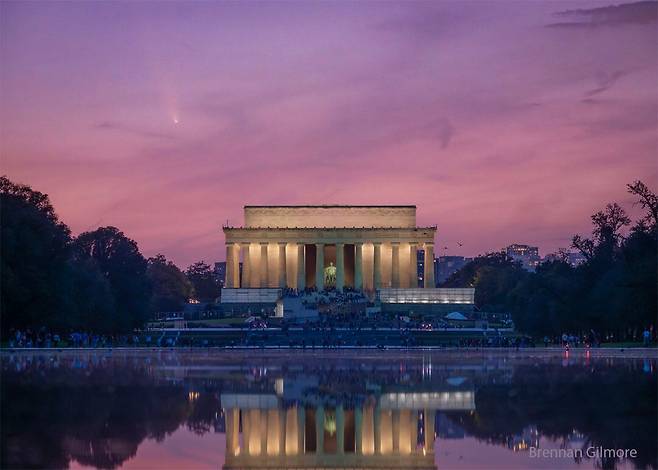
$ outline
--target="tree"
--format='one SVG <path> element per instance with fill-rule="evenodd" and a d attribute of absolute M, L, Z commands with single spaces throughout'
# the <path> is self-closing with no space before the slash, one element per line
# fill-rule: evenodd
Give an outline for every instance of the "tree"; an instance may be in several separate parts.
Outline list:
<path fill-rule="evenodd" d="M 182 309 L 184 302 L 192 296 L 194 290 L 192 284 L 185 275 L 175 264 L 167 260 L 163 255 L 159 254 L 148 260 L 147 274 L 152 286 L 152 296 L 150 302 L 150 309 L 152 312 L 169 311 L 178 311 Z"/>
<path fill-rule="evenodd" d="M 504 253 L 497 252 L 483 255 L 477 257 L 447 279 L 441 287 L 475 287 L 475 302 L 478 307 L 484 310 L 491 310 L 496 311 L 507 310 L 508 304 L 507 296 L 520 280 L 527 275 L 520 265 Z"/>
<path fill-rule="evenodd" d="M 207 302 L 210 301 L 214 301 L 220 294 L 220 287 L 216 277 L 213 271 L 209 265 L 202 261 L 199 261 L 189 266 L 185 273 L 187 277 L 194 287 L 194 295 L 198 300 Z"/>
<path fill-rule="evenodd" d="M 623 227 L 629 225 L 631 222 L 624 209 L 616 203 L 609 203 L 603 211 L 599 211 L 591 217 L 594 226 L 593 233 L 599 244 L 617 244 L 621 237 L 619 232 Z"/>
<path fill-rule="evenodd" d="M 109 283 L 116 308 L 116 312 L 112 322 L 112 332 L 125 332 L 137 327 L 141 327 L 148 318 L 149 302 L 151 295 L 151 288 L 147 273 L 147 261 L 140 253 L 136 242 L 128 238 L 118 229 L 114 227 L 102 227 L 94 231 L 83 233 L 77 237 L 73 243 L 73 254 L 77 261 L 89 260 L 94 262 L 99 270 Z"/>
<path fill-rule="evenodd" d="M 110 333 L 114 331 L 113 323 L 116 316 L 116 308 L 115 301 L 109 281 L 100 270 L 97 263 L 91 259 L 86 258 L 82 259 L 71 259 L 65 275 L 67 281 L 66 292 L 68 293 L 62 317 L 62 324 L 57 325 L 61 328 L 91 331 L 97 333 Z"/>
<path fill-rule="evenodd" d="M 654 193 L 640 180 L 637 180 L 633 183 L 627 185 L 628 192 L 638 197 L 638 203 L 645 209 L 647 210 L 647 214 L 642 221 L 648 224 L 655 229 L 658 224 L 658 196 Z"/>
<path fill-rule="evenodd" d="M 0 308 L 2 312 L 2 329 L 5 333 L 11 328 L 24 328 L 56 325 L 62 322 L 56 317 L 62 314 L 62 308 L 67 294 L 63 288 L 65 271 L 69 253 L 70 230 L 64 223 L 60 222 L 46 194 L 33 190 L 28 186 L 14 183 L 4 176 L 0 180 L 0 223 L 2 256 L 0 260 L 1 284 Z"/>

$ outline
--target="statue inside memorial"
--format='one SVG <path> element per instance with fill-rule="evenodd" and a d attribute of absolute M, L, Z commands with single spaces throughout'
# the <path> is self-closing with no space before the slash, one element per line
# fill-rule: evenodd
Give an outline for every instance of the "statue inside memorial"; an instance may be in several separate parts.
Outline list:
<path fill-rule="evenodd" d="M 336 266 L 330 262 L 330 265 L 325 268 L 324 273 L 324 287 L 336 287 Z"/>

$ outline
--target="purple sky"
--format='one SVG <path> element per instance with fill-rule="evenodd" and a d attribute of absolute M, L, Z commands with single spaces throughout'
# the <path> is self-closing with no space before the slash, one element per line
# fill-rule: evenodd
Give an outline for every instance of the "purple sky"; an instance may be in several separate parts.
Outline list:
<path fill-rule="evenodd" d="M 657 3 L 638 3 L 609 8 L 606 2 L 473 1 L 469 2 L 286 2 L 0 3 L 2 173 L 49 194 L 61 218 L 77 233 L 104 225 L 115 225 L 137 241 L 147 257 L 161 252 L 183 267 L 200 258 L 210 262 L 224 258 L 222 223 L 241 224 L 244 204 L 417 204 L 419 225 L 438 224 L 437 247 L 448 246 L 447 254 L 473 255 L 517 242 L 539 245 L 543 254 L 568 245 L 572 234 L 590 232 L 589 216 L 610 201 L 617 201 L 633 212 L 624 184 L 638 178 L 657 188 L 658 44 Z"/>

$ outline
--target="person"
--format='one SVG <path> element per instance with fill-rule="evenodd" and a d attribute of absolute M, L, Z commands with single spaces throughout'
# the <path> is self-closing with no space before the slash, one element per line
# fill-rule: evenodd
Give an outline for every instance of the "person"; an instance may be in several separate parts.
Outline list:
<path fill-rule="evenodd" d="M 544 336 L 543 342 L 544 340 L 544 346 L 548 348 L 549 340 L 548 336 Z"/>
<path fill-rule="evenodd" d="M 563 333 L 562 338 L 562 342 L 564 347 L 567 347 L 568 345 L 568 337 L 566 333 Z"/>
<path fill-rule="evenodd" d="M 643 345 L 646 347 L 650 346 L 651 336 L 651 334 L 648 328 L 645 328 L 644 332 L 643 330 Z"/>

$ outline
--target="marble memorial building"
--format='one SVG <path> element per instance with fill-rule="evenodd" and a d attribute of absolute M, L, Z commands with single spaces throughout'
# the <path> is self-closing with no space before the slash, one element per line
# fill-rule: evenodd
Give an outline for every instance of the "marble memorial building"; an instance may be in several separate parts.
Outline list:
<path fill-rule="evenodd" d="M 370 291 L 385 288 L 417 288 L 417 250 L 422 249 L 425 254 L 425 286 L 434 288 L 434 273 L 433 269 L 435 226 L 421 227 L 416 226 L 416 206 L 359 206 L 323 205 L 319 206 L 244 206 L 244 227 L 223 226 L 226 243 L 226 273 L 225 288 L 298 288 L 314 287 L 320 290 L 331 286 L 339 290 L 348 287 Z"/>

